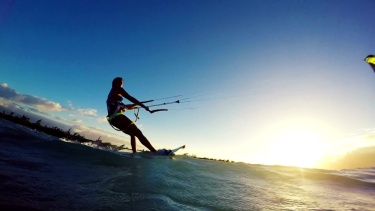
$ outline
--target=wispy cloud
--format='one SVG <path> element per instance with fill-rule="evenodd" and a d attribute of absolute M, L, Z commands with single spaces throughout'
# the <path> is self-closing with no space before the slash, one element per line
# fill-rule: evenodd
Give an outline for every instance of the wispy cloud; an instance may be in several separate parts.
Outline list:
<path fill-rule="evenodd" d="M 21 103 L 25 105 L 30 106 L 28 109 L 30 111 L 46 114 L 45 111 L 58 111 L 56 112 L 65 111 L 69 111 L 73 113 L 68 116 L 75 116 L 74 113 L 81 116 L 92 117 L 97 117 L 97 110 L 92 108 L 85 108 L 75 109 L 73 105 L 72 101 L 68 100 L 67 102 L 68 106 L 61 106 L 60 103 L 50 101 L 44 98 L 39 97 L 26 94 L 19 93 L 10 87 L 5 82 L 0 85 L 0 98 L 18 103 Z"/>
<path fill-rule="evenodd" d="M 75 114 L 79 114 L 79 115 L 83 116 L 92 117 L 97 117 L 97 109 L 89 108 L 84 109 L 80 108 L 81 109 L 77 109 L 73 106 L 73 102 L 70 100 L 67 101 L 68 105 L 68 110 L 73 111 L 71 112 L 75 113 L 73 114 L 70 114 L 70 116 L 76 116 L 74 115 Z"/>
<path fill-rule="evenodd" d="M 8 111 L 13 111 L 20 115 L 24 115 L 32 117 L 33 121 L 42 117 L 47 118 L 46 122 L 52 125 L 60 124 L 58 126 L 63 128 L 67 127 L 71 127 L 72 124 L 77 125 L 84 126 L 84 121 L 85 117 L 92 118 L 99 123 L 105 123 L 107 118 L 99 117 L 96 109 L 90 108 L 75 108 L 72 101 L 70 100 L 67 101 L 67 106 L 61 106 L 59 103 L 47 100 L 47 99 L 20 93 L 10 87 L 5 83 L 0 83 L 0 106 Z M 52 112 L 66 112 L 62 116 Z M 87 135 L 92 134 L 90 132 L 86 131 Z M 48 121 L 48 119 L 52 121 Z"/>
<path fill-rule="evenodd" d="M 97 120 L 99 123 L 103 123 L 108 121 L 106 117 L 102 117 L 100 118 L 101 117 L 97 118 Z"/>
<path fill-rule="evenodd" d="M 17 92 L 13 89 L 9 87 L 6 83 L 2 83 L 1 85 L 0 83 L 0 97 L 4 98 L 5 99 L 10 100 L 28 105 L 32 106 L 40 111 L 44 110 L 53 111 L 62 111 L 66 109 L 58 103 L 51 101 L 47 100 L 47 99 L 20 93 Z"/>
<path fill-rule="evenodd" d="M 77 112 L 81 115 L 92 117 L 96 117 L 97 115 L 97 110 L 95 109 L 89 108 L 87 109 L 77 109 Z"/>
<path fill-rule="evenodd" d="M 83 125 L 83 121 L 78 119 L 74 119 L 76 120 L 72 120 L 73 123 L 79 125 Z"/>
<path fill-rule="evenodd" d="M 128 138 L 113 134 L 107 132 L 97 128 L 93 128 L 89 127 L 84 124 L 83 117 L 89 117 L 95 119 L 97 122 L 102 123 L 107 122 L 106 117 L 99 117 L 97 114 L 97 110 L 92 108 L 75 108 L 71 100 L 67 100 L 67 106 L 61 106 L 59 103 L 47 100 L 47 99 L 20 93 L 19 93 L 10 87 L 5 83 L 0 83 L 0 113 L 2 108 L 8 112 L 12 111 L 19 115 L 25 115 L 32 118 L 34 122 L 42 118 L 45 124 L 56 126 L 65 130 L 69 129 L 73 132 L 79 133 L 87 138 L 94 140 L 101 136 L 103 141 L 111 142 L 117 144 L 129 143 Z M 59 112 L 64 111 L 69 113 L 61 117 L 51 113 L 55 111 Z"/>
<path fill-rule="evenodd" d="M 69 100 L 67 101 L 68 105 L 68 110 L 74 111 L 74 108 L 71 100 Z"/>

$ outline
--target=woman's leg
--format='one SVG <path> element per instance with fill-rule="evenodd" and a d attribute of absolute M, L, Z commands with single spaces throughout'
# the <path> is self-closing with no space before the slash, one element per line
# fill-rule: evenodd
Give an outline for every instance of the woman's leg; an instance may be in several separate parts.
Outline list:
<path fill-rule="evenodd" d="M 131 139 L 131 145 L 133 153 L 136 153 L 136 140 L 134 135 L 130 135 Z"/>
<path fill-rule="evenodd" d="M 129 128 L 125 133 L 128 133 L 128 130 L 133 136 L 137 137 L 140 142 L 152 152 L 156 152 L 156 151 L 149 141 L 148 140 L 138 128 L 136 125 L 132 124 Z M 135 143 L 135 140 L 134 141 Z"/>
<path fill-rule="evenodd" d="M 123 115 L 122 115 L 115 117 L 111 122 L 112 126 L 113 125 L 124 132 L 125 133 L 131 136 L 131 143 L 133 152 L 135 152 L 136 149 L 135 144 L 135 137 L 137 137 L 142 144 L 146 147 L 152 152 L 156 152 L 156 151 L 149 141 L 147 139 L 135 124 L 132 124 L 132 122 L 130 119 Z"/>

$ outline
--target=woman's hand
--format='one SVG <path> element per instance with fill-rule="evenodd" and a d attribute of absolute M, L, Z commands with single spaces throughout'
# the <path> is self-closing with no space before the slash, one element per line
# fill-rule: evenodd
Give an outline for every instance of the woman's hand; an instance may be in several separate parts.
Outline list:
<path fill-rule="evenodd" d="M 149 112 L 152 113 L 152 111 L 148 108 L 150 107 L 145 106 L 144 109 Z"/>

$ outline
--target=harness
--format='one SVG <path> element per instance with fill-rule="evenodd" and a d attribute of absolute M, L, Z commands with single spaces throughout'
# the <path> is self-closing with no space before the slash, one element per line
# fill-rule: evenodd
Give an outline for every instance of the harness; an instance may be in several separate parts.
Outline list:
<path fill-rule="evenodd" d="M 136 124 L 136 123 L 139 118 L 139 107 L 137 107 L 130 109 L 126 109 L 126 107 L 123 103 L 119 102 L 112 101 L 111 104 L 117 103 L 117 106 L 115 110 L 112 115 L 108 116 L 107 115 L 107 120 L 111 126 L 111 127 L 117 131 L 126 131 L 131 125 Z M 121 129 L 116 128 L 111 122 L 114 118 L 118 116 L 123 115 L 123 112 L 124 114 L 126 110 L 134 110 L 134 114 L 136 118 L 136 119 L 129 124 L 126 128 L 121 130 Z"/>
<path fill-rule="evenodd" d="M 122 103 L 122 97 L 120 97 L 118 101 L 111 100 L 107 100 L 107 105 L 108 113 L 112 114 L 107 116 L 107 120 L 112 127 L 113 128 L 118 131 L 125 131 L 127 130 L 129 126 L 136 123 L 139 118 L 139 112 L 141 107 L 137 106 L 132 106 L 128 105 L 128 106 Z M 127 110 L 134 110 L 135 120 L 129 124 L 126 128 L 121 130 L 121 129 L 116 128 L 111 122 L 115 117 L 122 115 Z M 168 111 L 168 109 L 156 109 L 149 112 L 153 113 L 161 111 Z M 150 100 L 148 101 L 144 101 L 140 103 L 143 103 L 151 102 L 154 100 Z M 170 103 L 165 103 L 161 105 L 172 104 Z M 180 103 L 179 100 L 175 102 L 172 103 Z M 155 106 L 160 106 L 158 105 L 152 105 Z"/>

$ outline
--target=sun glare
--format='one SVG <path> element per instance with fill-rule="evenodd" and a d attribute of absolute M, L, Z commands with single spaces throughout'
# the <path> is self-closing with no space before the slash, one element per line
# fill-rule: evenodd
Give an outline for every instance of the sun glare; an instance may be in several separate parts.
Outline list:
<path fill-rule="evenodd" d="M 300 130 L 293 130 L 280 134 L 273 144 L 267 161 L 271 164 L 275 164 L 292 166 L 305 167 L 313 167 L 320 158 L 323 152 L 322 141 L 321 137 L 316 133 L 308 131 Z"/>

